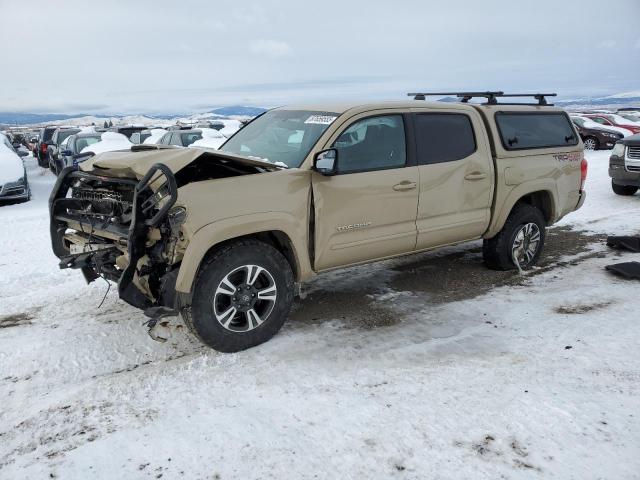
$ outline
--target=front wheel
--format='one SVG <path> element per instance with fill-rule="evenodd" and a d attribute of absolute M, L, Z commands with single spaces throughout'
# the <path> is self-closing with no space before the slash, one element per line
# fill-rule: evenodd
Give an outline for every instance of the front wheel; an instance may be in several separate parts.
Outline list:
<path fill-rule="evenodd" d="M 191 308 L 182 312 L 188 326 L 205 344 L 221 352 L 236 352 L 264 343 L 277 333 L 284 323 L 289 313 L 294 298 L 294 281 L 292 269 L 285 257 L 271 245 L 255 240 L 243 240 L 228 245 L 220 249 L 208 258 L 201 267 L 194 284 L 194 293 Z"/>
<path fill-rule="evenodd" d="M 484 240 L 483 247 L 483 257 L 486 264 L 489 268 L 497 270 L 510 270 L 519 267 L 524 270 L 529 268 L 535 264 L 539 258 L 544 246 L 546 224 L 542 212 L 536 207 L 526 204 L 518 204 L 511 212 L 502 230 L 493 238 Z"/>
<path fill-rule="evenodd" d="M 617 184 L 612 181 L 612 190 L 613 190 L 615 194 L 625 196 L 632 196 L 638 191 L 639 187 L 626 185 L 621 185 Z"/>

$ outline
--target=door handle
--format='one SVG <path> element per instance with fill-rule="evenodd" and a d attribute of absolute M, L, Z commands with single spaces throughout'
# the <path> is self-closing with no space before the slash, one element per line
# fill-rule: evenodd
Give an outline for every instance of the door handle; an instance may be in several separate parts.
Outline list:
<path fill-rule="evenodd" d="M 479 172 L 475 172 L 464 176 L 465 180 L 473 181 L 477 180 L 481 180 L 487 178 L 487 174 L 485 173 Z"/>
<path fill-rule="evenodd" d="M 406 180 L 403 181 L 393 186 L 394 191 L 403 191 L 415 189 L 417 187 L 417 183 Z"/>

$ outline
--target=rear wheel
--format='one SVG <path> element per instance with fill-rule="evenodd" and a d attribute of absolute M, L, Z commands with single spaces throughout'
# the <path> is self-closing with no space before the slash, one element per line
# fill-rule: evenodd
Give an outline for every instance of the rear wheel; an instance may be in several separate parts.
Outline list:
<path fill-rule="evenodd" d="M 519 204 L 514 207 L 501 231 L 493 238 L 484 240 L 483 247 L 483 258 L 488 267 L 497 270 L 508 270 L 517 268 L 516 261 L 522 269 L 528 269 L 538 261 L 544 246 L 546 224 L 542 212 L 537 208 L 527 204 Z"/>
<path fill-rule="evenodd" d="M 287 317 L 293 301 L 294 281 L 292 269 L 285 257 L 276 249 L 270 245 L 256 240 L 243 240 L 224 247 L 209 257 L 199 271 L 194 286 L 194 294 L 191 308 L 183 312 L 187 325 L 205 344 L 221 352 L 236 352 L 264 343 L 279 331 Z"/>
<path fill-rule="evenodd" d="M 599 144 L 598 140 L 594 137 L 585 137 L 583 141 L 585 151 L 586 150 L 597 150 L 599 145 Z"/>
<path fill-rule="evenodd" d="M 612 181 L 612 190 L 618 195 L 627 196 L 631 196 L 635 194 L 638 190 L 640 188 L 636 186 L 622 185 L 617 184 Z"/>

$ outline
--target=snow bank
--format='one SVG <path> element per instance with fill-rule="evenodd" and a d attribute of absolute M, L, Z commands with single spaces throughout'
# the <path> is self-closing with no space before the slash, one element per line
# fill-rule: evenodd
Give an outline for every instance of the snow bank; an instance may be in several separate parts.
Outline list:
<path fill-rule="evenodd" d="M 4 138 L 0 138 L 0 186 L 6 183 L 16 181 L 24 176 L 24 167 L 22 159 L 11 149 L 4 144 Z"/>
<path fill-rule="evenodd" d="M 210 148 L 217 149 L 226 141 L 227 137 L 219 131 L 214 129 L 206 128 L 197 129 L 202 132 L 202 138 L 189 145 L 189 147 L 200 148 Z"/>
<path fill-rule="evenodd" d="M 84 148 L 80 153 L 92 152 L 96 154 L 110 151 L 123 150 L 129 150 L 133 144 L 129 141 L 125 135 L 114 132 L 104 132 L 101 136 L 101 141 L 95 143 Z"/>
<path fill-rule="evenodd" d="M 167 131 L 163 129 L 152 129 L 151 132 L 151 136 L 146 138 L 143 142 L 143 144 L 157 144 L 160 140 L 162 137 Z"/>

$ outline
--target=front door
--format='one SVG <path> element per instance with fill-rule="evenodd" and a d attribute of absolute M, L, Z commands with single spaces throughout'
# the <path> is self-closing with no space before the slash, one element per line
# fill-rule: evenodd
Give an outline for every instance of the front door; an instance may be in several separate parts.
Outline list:
<path fill-rule="evenodd" d="M 418 168 L 414 165 L 408 165 L 405 129 L 405 121 L 402 114 L 386 114 L 373 116 L 362 115 L 338 133 L 332 147 L 338 149 L 338 174 L 326 177 L 314 171 L 312 180 L 315 210 L 315 257 L 314 268 L 319 271 L 413 251 L 416 241 L 416 216 L 418 201 Z"/>

